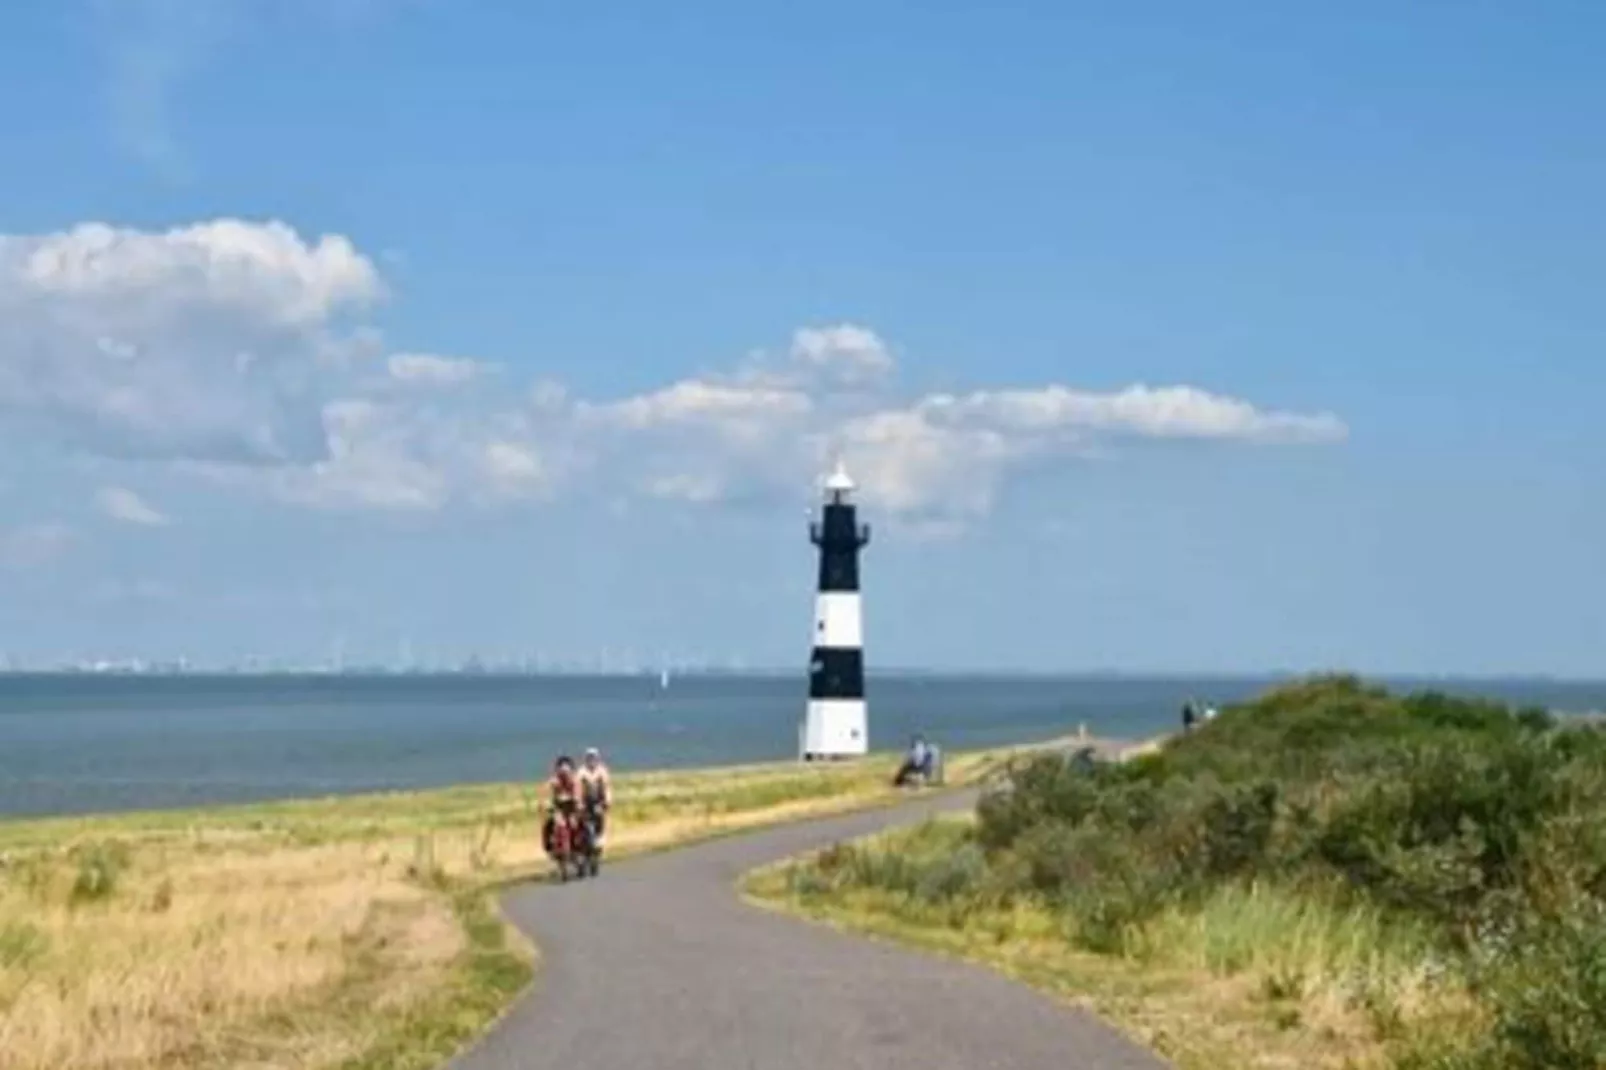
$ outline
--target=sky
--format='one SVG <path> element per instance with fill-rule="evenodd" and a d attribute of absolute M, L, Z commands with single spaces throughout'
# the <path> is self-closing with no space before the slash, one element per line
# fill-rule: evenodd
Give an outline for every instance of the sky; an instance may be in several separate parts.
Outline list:
<path fill-rule="evenodd" d="M 1585 2 L 1352 4 L 733 2 L 567 4 L 432 0 L 16 0 L 0 17 L 0 656 L 54 657 L 359 658 L 615 652 L 779 667 L 807 662 L 815 563 L 805 524 L 830 464 L 846 463 L 873 534 L 863 568 L 868 663 L 955 669 L 1606 674 L 1606 124 L 1606 8 Z"/>

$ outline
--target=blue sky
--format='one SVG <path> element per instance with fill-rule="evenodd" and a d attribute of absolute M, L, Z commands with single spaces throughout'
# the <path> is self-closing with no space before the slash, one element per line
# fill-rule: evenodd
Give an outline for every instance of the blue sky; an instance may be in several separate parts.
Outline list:
<path fill-rule="evenodd" d="M 349 657 L 511 651 L 575 657 L 611 650 L 800 665 L 809 634 L 812 563 L 803 523 L 818 470 L 840 454 L 859 478 L 875 537 L 865 565 L 869 657 L 887 664 L 998 668 L 1606 673 L 1606 435 L 1598 415 L 1606 346 L 1606 11 L 1590 4 L 1008 4 L 526 4 L 433 0 L 26 0 L 0 12 L 0 93 L 8 107 L 0 205 L 0 652 L 21 656 L 322 656 L 342 636 Z"/>

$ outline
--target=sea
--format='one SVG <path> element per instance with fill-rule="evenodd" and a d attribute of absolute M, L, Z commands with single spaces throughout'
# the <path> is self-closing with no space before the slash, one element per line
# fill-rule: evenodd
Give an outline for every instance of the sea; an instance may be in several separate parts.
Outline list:
<path fill-rule="evenodd" d="M 695 675 L 673 677 L 665 688 L 658 675 L 556 677 L 468 675 L 151 676 L 98 674 L 0 674 L 0 816 L 19 817 L 171 808 L 538 778 L 556 754 L 598 745 L 616 771 L 712 766 L 796 757 L 805 690 L 803 676 Z M 1277 682 L 1277 678 L 1075 677 L 899 674 L 868 680 L 872 748 L 899 748 L 917 731 L 951 750 L 1029 741 L 1075 732 L 1083 723 L 1093 735 L 1136 740 L 1175 728 L 1184 700 L 1225 704 L 1251 697 Z M 1388 681 L 1396 687 L 1425 687 L 1578 713 L 1606 709 L 1606 684 L 1542 680 Z"/>

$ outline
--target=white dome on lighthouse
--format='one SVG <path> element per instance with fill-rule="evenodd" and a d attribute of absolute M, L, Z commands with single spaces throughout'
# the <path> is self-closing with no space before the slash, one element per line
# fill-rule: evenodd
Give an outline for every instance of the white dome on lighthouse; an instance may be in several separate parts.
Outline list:
<path fill-rule="evenodd" d="M 831 475 L 825 480 L 825 490 L 833 492 L 846 493 L 854 490 L 857 486 L 848 474 L 842 462 L 839 460 Z"/>

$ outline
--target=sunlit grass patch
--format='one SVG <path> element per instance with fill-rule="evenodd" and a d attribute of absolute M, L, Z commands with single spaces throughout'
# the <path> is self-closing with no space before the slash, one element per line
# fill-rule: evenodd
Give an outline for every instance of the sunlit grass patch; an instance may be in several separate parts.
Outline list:
<path fill-rule="evenodd" d="M 0 1065 L 7 1070 L 73 1070 L 383 1068 L 435 1065 L 496 1015 L 529 977 L 533 952 L 509 935 L 493 910 L 495 888 L 548 870 L 539 846 L 537 790 L 530 785 L 497 784 L 153 813 L 0 822 Z M 760 825 L 880 804 L 902 796 L 889 787 L 893 759 L 879 755 L 868 761 L 816 766 L 780 763 L 711 770 L 620 775 L 609 853 L 615 857 Z M 997 755 L 963 755 L 950 761 L 949 776 L 957 784 L 989 767 Z"/>

